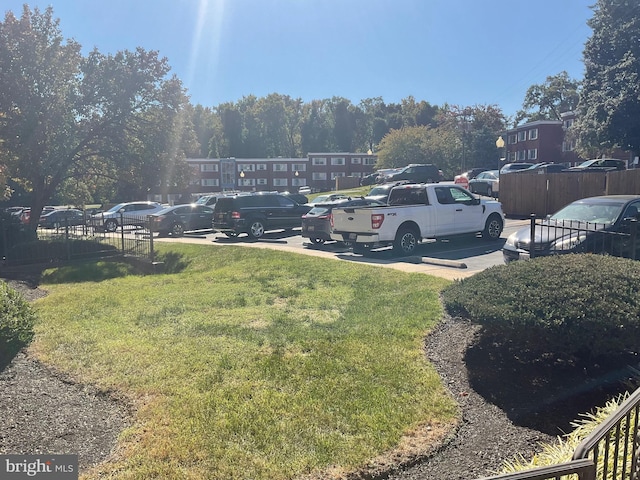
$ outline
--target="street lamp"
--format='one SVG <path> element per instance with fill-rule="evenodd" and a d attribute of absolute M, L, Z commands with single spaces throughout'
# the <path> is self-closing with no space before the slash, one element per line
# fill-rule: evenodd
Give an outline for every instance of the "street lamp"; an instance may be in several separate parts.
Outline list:
<path fill-rule="evenodd" d="M 501 137 L 503 136 L 499 136 L 495 143 L 497 148 L 500 150 L 501 150 L 505 147 L 505 143 L 503 138 Z M 499 159 L 498 170 L 500 169 L 501 163 L 506 157 L 500 157 Z"/>

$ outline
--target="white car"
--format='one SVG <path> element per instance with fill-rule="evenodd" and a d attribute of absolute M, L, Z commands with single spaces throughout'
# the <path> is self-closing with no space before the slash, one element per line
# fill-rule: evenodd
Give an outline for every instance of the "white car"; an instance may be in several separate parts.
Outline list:
<path fill-rule="evenodd" d="M 310 186 L 303 186 L 298 189 L 298 193 L 305 195 L 313 193 L 312 192 L 312 190 Z"/>
<path fill-rule="evenodd" d="M 113 232 L 117 230 L 118 226 L 125 225 L 129 225 L 144 226 L 147 222 L 148 216 L 156 213 L 166 207 L 161 204 L 156 202 L 144 201 L 132 202 L 118 204 L 104 212 L 91 216 L 89 224 L 97 228 L 101 228 L 108 232 Z"/>

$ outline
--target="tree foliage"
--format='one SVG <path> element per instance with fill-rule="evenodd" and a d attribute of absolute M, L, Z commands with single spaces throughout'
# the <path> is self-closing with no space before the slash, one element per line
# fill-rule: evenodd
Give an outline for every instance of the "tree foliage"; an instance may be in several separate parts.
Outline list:
<path fill-rule="evenodd" d="M 51 6 L 42 12 L 36 7 L 32 12 L 26 4 L 19 19 L 9 10 L 0 26 L 0 138 L 2 142 L 1 159 L 11 177 L 18 179 L 32 192 L 32 227 L 36 226 L 42 206 L 62 188 L 74 182 L 90 191 L 107 180 L 118 182 L 121 201 L 138 198 L 150 188 L 175 183 L 180 177 L 171 176 L 178 170 L 184 178 L 184 151 L 188 144 L 192 150 L 191 119 L 180 115 L 187 100 L 180 82 L 174 77 L 166 79 L 169 69 L 166 59 L 159 59 L 157 52 L 140 49 L 105 55 L 96 50 L 83 57 L 79 43 L 72 40 L 64 40 Z"/>
<path fill-rule="evenodd" d="M 579 115 L 575 127 L 579 140 L 579 152 L 602 151 L 617 147 L 628 150 L 640 151 L 640 8 L 635 0 L 597 0 L 593 8 L 595 15 L 587 22 L 594 32 L 584 46 L 585 75 L 579 101 Z"/>
<path fill-rule="evenodd" d="M 567 72 L 564 71 L 556 75 L 547 77 L 545 83 L 541 85 L 533 85 L 528 88 L 523 104 L 523 109 L 518 112 L 516 116 L 516 125 L 522 121 L 528 122 L 540 120 L 561 120 L 561 114 L 568 111 L 572 111 L 578 106 L 580 82 L 570 78 Z"/>

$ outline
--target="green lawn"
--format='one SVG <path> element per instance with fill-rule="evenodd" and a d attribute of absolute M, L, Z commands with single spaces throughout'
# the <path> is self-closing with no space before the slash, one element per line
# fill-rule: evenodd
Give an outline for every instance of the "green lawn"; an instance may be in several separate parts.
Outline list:
<path fill-rule="evenodd" d="M 351 470 L 397 445 L 403 435 L 420 426 L 454 423 L 458 411 L 423 352 L 423 336 L 442 318 L 438 292 L 449 282 L 433 277 L 268 250 L 238 247 L 164 244 L 157 248 L 175 273 L 150 276 L 130 275 L 127 268 L 102 263 L 98 268 L 72 267 L 46 272 L 44 283 L 50 294 L 35 304 L 39 317 L 32 349 L 40 358 L 81 380 L 127 397 L 135 408 L 134 425 L 121 435 L 118 446 L 123 456 L 88 473 L 87 478 L 135 478 L 286 479 L 335 467 Z"/>

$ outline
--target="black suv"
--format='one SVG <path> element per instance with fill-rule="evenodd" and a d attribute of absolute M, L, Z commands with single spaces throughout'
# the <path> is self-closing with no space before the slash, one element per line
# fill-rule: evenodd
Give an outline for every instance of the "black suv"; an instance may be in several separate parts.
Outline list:
<path fill-rule="evenodd" d="M 299 204 L 284 195 L 275 193 L 257 194 L 240 195 L 219 198 L 214 207 L 213 222 L 212 226 L 214 231 L 223 233 L 231 238 L 243 233 L 247 233 L 253 239 L 261 238 L 266 230 L 291 229 L 301 226 L 301 217 L 309 211 L 311 206 Z"/>
<path fill-rule="evenodd" d="M 440 179 L 440 173 L 438 168 L 432 164 L 410 164 L 398 172 L 385 179 L 388 182 L 404 180 L 414 183 L 438 183 Z"/>

